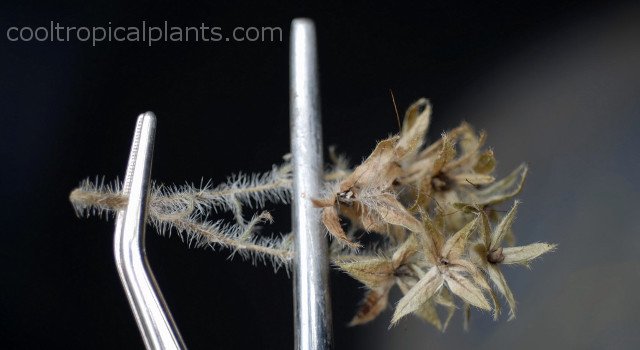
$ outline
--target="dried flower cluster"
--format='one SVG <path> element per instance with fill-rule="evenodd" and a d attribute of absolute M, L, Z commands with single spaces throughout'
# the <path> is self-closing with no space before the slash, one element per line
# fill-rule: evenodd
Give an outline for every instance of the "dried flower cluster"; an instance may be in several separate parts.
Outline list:
<path fill-rule="evenodd" d="M 408 314 L 414 314 L 441 330 L 446 328 L 461 299 L 468 320 L 471 305 L 492 312 L 496 320 L 501 312 L 500 295 L 507 301 L 509 319 L 515 318 L 516 302 L 500 269 L 503 264 L 527 264 L 537 257 L 556 248 L 553 244 L 537 243 L 515 247 L 512 226 L 518 206 L 517 200 L 506 214 L 496 209 L 497 205 L 511 200 L 521 191 L 527 172 L 527 165 L 521 165 L 502 180 L 492 177 L 496 163 L 492 150 L 484 150 L 485 133 L 477 133 L 466 122 L 445 134 L 431 145 L 424 145 L 432 108 L 427 99 L 420 99 L 407 110 L 400 133 L 379 142 L 369 157 L 353 170 L 348 169 L 346 161 L 331 152 L 333 166 L 323 174 L 327 187 L 326 196 L 312 200 L 322 213 L 322 220 L 333 239 L 331 259 L 336 266 L 366 286 L 367 292 L 351 324 L 361 324 L 374 320 L 387 306 L 390 291 L 396 284 L 404 295 L 397 303 L 391 322 L 391 326 Z M 186 236 L 190 244 L 225 247 L 245 257 L 271 261 L 275 268 L 288 265 L 292 257 L 292 233 L 281 235 L 256 235 L 263 225 L 273 220 L 268 211 L 258 211 L 246 220 L 245 209 L 264 210 L 268 204 L 289 203 L 291 193 L 291 166 L 286 162 L 263 175 L 239 175 L 218 186 L 209 185 L 172 187 L 154 186 L 150 197 L 149 221 L 162 233 L 173 232 Z M 124 208 L 127 200 L 120 192 L 118 186 L 106 186 L 85 181 L 69 195 L 78 214 L 100 214 Z M 220 211 L 231 212 L 235 218 L 234 222 L 211 221 L 210 216 Z M 378 236 L 378 244 L 366 246 L 358 237 L 364 233 Z M 440 318 L 438 307 L 446 312 L 444 320 Z"/>

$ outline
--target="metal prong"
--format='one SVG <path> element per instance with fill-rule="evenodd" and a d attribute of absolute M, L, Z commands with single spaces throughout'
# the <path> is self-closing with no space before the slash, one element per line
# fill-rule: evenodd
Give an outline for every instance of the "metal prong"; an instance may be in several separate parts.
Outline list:
<path fill-rule="evenodd" d="M 294 292 L 295 350 L 315 350 L 331 348 L 332 340 L 330 297 L 328 282 L 328 268 L 327 241 L 321 224 L 320 211 L 312 206 L 311 199 L 320 195 L 322 168 L 322 137 L 315 30 L 314 24 L 310 19 L 293 19 L 291 27 L 290 54 L 290 112 L 291 146 L 293 169 L 293 189 L 292 212 L 293 231 L 295 235 Z"/>
<path fill-rule="evenodd" d="M 155 279 L 146 257 L 145 244 L 145 231 L 147 211 L 147 202 L 150 185 L 150 179 L 155 131 L 156 119 L 153 113 L 147 112 L 138 117 L 136 128 L 131 148 L 123 190 L 123 194 L 129 197 L 126 209 L 118 211 L 116 221 L 116 227 L 114 237 L 114 254 L 119 275 L 144 342 L 147 349 L 182 349 L 186 348 L 178 330 Z"/>

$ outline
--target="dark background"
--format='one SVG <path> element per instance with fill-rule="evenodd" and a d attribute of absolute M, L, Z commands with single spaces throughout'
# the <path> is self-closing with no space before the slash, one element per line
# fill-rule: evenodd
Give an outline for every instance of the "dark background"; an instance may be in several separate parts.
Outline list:
<path fill-rule="evenodd" d="M 388 332 L 389 309 L 369 326 L 346 328 L 363 292 L 359 285 L 337 271 L 331 274 L 336 349 L 509 349 L 631 349 L 639 347 L 640 225 L 637 216 L 640 140 L 640 6 L 631 2 L 535 1 L 427 1 L 376 5 L 362 1 L 314 6 L 271 2 L 135 3 L 111 1 L 74 4 L 20 2 L 0 4 L 0 91 L 2 190 L 0 270 L 0 348 L 139 348 L 143 346 L 115 270 L 112 254 L 113 221 L 77 218 L 68 201 L 69 192 L 86 176 L 123 177 L 136 115 L 150 109 L 158 116 L 153 177 L 163 183 L 199 182 L 202 177 L 217 183 L 236 171 L 266 171 L 288 151 L 288 25 L 294 16 L 311 16 L 317 23 L 321 69 L 324 140 L 357 161 L 371 151 L 374 141 L 398 130 L 388 89 L 394 90 L 401 111 L 420 96 L 429 97 L 436 108 L 429 134 L 432 139 L 464 120 L 487 130 L 503 175 L 524 160 L 532 166 L 516 226 L 521 243 L 544 241 L 559 243 L 559 250 L 534 263 L 532 271 L 506 271 L 519 304 L 518 320 L 493 322 L 488 315 L 474 314 L 470 333 L 462 332 L 460 313 L 444 335 L 416 319 L 405 320 Z M 227 252 L 189 248 L 176 237 L 160 237 L 150 230 L 147 243 L 150 262 L 187 344 L 191 349 L 288 349 L 293 343 L 291 282 L 286 273 L 238 259 L 227 261 Z M 141 21 L 190 26 L 282 26 L 284 33 L 283 43 L 161 43 L 149 48 L 143 43 L 21 43 L 10 43 L 4 35 L 8 26 L 46 26 L 52 20 L 68 26 L 139 25 Z M 288 210 L 276 210 L 276 230 L 287 231 Z"/>

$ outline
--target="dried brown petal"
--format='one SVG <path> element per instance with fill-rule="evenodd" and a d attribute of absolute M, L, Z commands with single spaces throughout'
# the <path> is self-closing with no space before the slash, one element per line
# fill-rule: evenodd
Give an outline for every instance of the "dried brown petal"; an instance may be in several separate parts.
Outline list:
<path fill-rule="evenodd" d="M 361 325 L 369 322 L 375 319 L 388 305 L 388 296 L 389 288 L 378 288 L 367 291 L 359 309 L 354 317 L 349 324 L 349 326 Z"/>
<path fill-rule="evenodd" d="M 491 289 L 484 275 L 480 269 L 476 265 L 471 262 L 467 260 L 461 259 L 457 259 L 455 260 L 451 260 L 450 263 L 452 265 L 458 265 L 451 268 L 455 271 L 467 273 L 473 280 L 473 282 L 483 290 L 488 291 Z M 463 268 L 459 270 L 455 268 Z"/>
<path fill-rule="evenodd" d="M 400 319 L 406 315 L 417 310 L 441 288 L 443 284 L 443 277 L 435 266 L 428 271 L 426 275 L 419 280 L 406 294 L 398 303 L 391 321 L 391 327 Z"/>
<path fill-rule="evenodd" d="M 450 162 L 444 167 L 444 171 L 449 171 L 458 168 L 471 168 L 473 164 L 477 161 L 479 151 L 486 141 L 486 133 L 481 132 L 478 138 L 473 130 L 467 123 L 467 127 L 461 131 L 461 138 L 458 143 L 463 154 L 458 158 Z"/>
<path fill-rule="evenodd" d="M 471 308 L 469 304 L 465 302 L 463 308 L 464 312 L 463 323 L 463 329 L 465 332 L 469 330 L 470 321 L 471 317 Z"/>
<path fill-rule="evenodd" d="M 333 207 L 327 207 L 322 210 L 322 221 L 325 226 L 331 235 L 337 239 L 342 243 L 352 248 L 359 248 L 360 244 L 350 241 L 342 228 L 336 207 L 332 206 Z"/>
<path fill-rule="evenodd" d="M 389 187 L 392 183 L 400 174 L 401 170 L 396 161 L 397 157 L 395 153 L 395 147 L 398 137 L 392 137 L 379 142 L 374 150 L 366 160 L 354 170 L 352 174 L 347 177 L 340 185 L 341 192 L 352 190 L 357 184 L 359 188 L 378 188 L 383 190 Z"/>
<path fill-rule="evenodd" d="M 395 268 L 391 259 L 381 258 L 375 258 L 367 257 L 352 261 L 336 261 L 335 263 L 340 269 L 344 271 L 352 277 L 372 289 L 393 283 Z"/>
<path fill-rule="evenodd" d="M 363 229 L 368 232 L 377 232 L 383 234 L 387 233 L 389 229 L 389 225 L 381 219 L 381 218 L 377 213 L 370 210 L 365 210 L 363 215 L 359 218 L 361 222 Z"/>
<path fill-rule="evenodd" d="M 420 221 L 413 216 L 392 194 L 384 194 L 376 198 L 376 200 L 371 202 L 370 208 L 380 216 L 381 220 L 389 224 L 402 226 L 413 232 L 422 232 L 424 229 Z"/>
<path fill-rule="evenodd" d="M 443 326 L 437 311 L 435 305 L 432 301 L 426 301 L 420 308 L 414 312 L 415 315 L 429 323 L 439 330 L 443 332 Z"/>
<path fill-rule="evenodd" d="M 397 153 L 399 158 L 403 158 L 416 152 L 422 146 L 426 132 L 430 123 L 431 110 L 431 105 L 427 99 L 421 98 L 409 107 L 405 115 L 405 116 L 399 140 L 396 147 Z"/>
<path fill-rule="evenodd" d="M 317 208 L 322 208 L 334 206 L 336 204 L 336 200 L 335 197 L 331 197 L 333 198 L 322 198 L 318 199 L 314 198 L 311 199 L 313 205 Z"/>
<path fill-rule="evenodd" d="M 444 239 L 442 234 L 435 226 L 426 214 L 422 216 L 425 229 L 424 231 L 415 235 L 417 241 L 422 249 L 426 259 L 432 265 L 438 264 L 439 255 Z"/>
<path fill-rule="evenodd" d="M 474 231 L 477 226 L 478 222 L 478 218 L 476 217 L 457 232 L 446 241 L 442 250 L 442 256 L 452 260 L 459 258 L 463 252 L 469 236 Z"/>
<path fill-rule="evenodd" d="M 494 320 L 497 320 L 501 309 L 501 306 L 496 296 L 493 292 L 486 279 L 484 274 L 476 265 L 469 261 L 460 259 L 451 262 L 454 264 L 464 267 L 466 271 L 472 278 L 474 283 L 478 286 L 484 291 L 488 292 L 492 300 L 494 313 L 493 312 L 493 316 Z"/>
<path fill-rule="evenodd" d="M 460 274 L 451 270 L 450 273 L 444 276 L 447 285 L 451 292 L 470 304 L 482 309 L 491 310 L 491 306 L 487 301 L 482 292 L 476 285 Z"/>
<path fill-rule="evenodd" d="M 442 329 L 443 333 L 447 328 L 449 323 L 455 312 L 457 308 L 454 302 L 453 297 L 449 290 L 445 289 L 441 289 L 440 294 L 439 292 L 435 299 L 437 304 L 444 306 L 447 311 L 447 315 L 444 323 Z"/>
<path fill-rule="evenodd" d="M 431 200 L 431 195 L 433 188 L 431 182 L 432 182 L 430 177 L 426 177 L 419 180 L 418 179 L 418 183 L 416 192 L 415 197 L 416 198 L 413 204 L 409 209 L 409 211 L 414 212 L 418 212 L 422 208 L 427 208 Z"/>
<path fill-rule="evenodd" d="M 480 190 L 467 193 L 467 198 L 463 198 L 463 202 L 476 204 L 482 206 L 484 206 L 501 203 L 519 194 L 522 189 L 528 170 L 526 164 L 522 164 L 506 177 Z"/>
<path fill-rule="evenodd" d="M 557 247 L 555 244 L 541 243 L 534 243 L 526 246 L 514 247 L 507 247 L 503 249 L 504 259 L 502 264 L 517 264 L 528 265 L 529 262 L 543 254 L 547 252 L 552 251 Z"/>
<path fill-rule="evenodd" d="M 489 174 L 493 172 L 495 168 L 496 164 L 496 160 L 494 154 L 492 150 L 486 150 L 481 154 L 473 168 L 476 173 L 483 174 Z"/>
<path fill-rule="evenodd" d="M 509 320 L 515 319 L 516 305 L 515 299 L 502 273 L 498 267 L 493 265 L 489 265 L 487 270 L 490 278 L 496 287 L 499 292 L 504 296 L 508 304 L 510 309 L 509 314 Z"/>
<path fill-rule="evenodd" d="M 451 137 L 446 134 L 442 134 L 442 146 L 434 163 L 433 166 L 432 174 L 437 174 L 442 171 L 446 164 L 455 158 L 456 153 L 454 145 L 454 141 Z"/>
<path fill-rule="evenodd" d="M 491 233 L 492 235 L 491 227 L 489 221 L 489 219 L 485 211 L 479 209 L 479 213 L 481 222 L 481 229 L 480 229 L 482 240 L 485 246 L 485 250 L 488 250 L 491 245 Z"/>
<path fill-rule="evenodd" d="M 495 227 L 492 233 L 491 240 L 491 244 L 489 247 L 490 251 L 499 247 L 502 241 L 505 236 L 510 230 L 514 220 L 517 212 L 517 208 L 520 202 L 519 201 L 515 201 L 512 207 L 506 215 L 502 219 L 499 224 Z"/>
<path fill-rule="evenodd" d="M 393 263 L 396 268 L 403 264 L 410 257 L 416 253 L 419 248 L 414 235 L 410 235 L 396 250 L 393 255 L 392 258 Z"/>
<path fill-rule="evenodd" d="M 368 232 L 377 232 L 383 234 L 389 233 L 389 225 L 381 220 L 378 214 L 365 207 L 361 202 L 353 202 L 351 206 L 343 205 L 340 206 L 340 213 L 348 218 L 352 224 Z"/>

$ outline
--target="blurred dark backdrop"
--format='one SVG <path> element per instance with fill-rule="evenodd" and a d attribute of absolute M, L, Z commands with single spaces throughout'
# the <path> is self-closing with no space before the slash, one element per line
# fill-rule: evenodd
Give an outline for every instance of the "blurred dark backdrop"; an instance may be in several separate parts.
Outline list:
<path fill-rule="evenodd" d="M 535 263 L 531 271 L 506 272 L 520 305 L 517 321 L 493 323 L 487 315 L 474 314 L 471 331 L 463 333 L 459 314 L 445 335 L 413 318 L 388 331 L 389 310 L 369 326 L 346 328 L 363 291 L 359 285 L 340 273 L 332 273 L 335 343 L 336 349 L 634 349 L 639 347 L 640 228 L 635 205 L 640 194 L 639 174 L 640 90 L 640 5 L 629 2 L 539 1 L 424 1 L 412 3 L 377 4 L 361 1 L 339 4 L 310 5 L 269 2 L 189 3 L 112 1 L 69 4 L 25 1 L 0 3 L 0 96 L 2 175 L 2 245 L 0 249 L 0 348 L 142 348 L 142 343 L 119 282 L 112 257 L 113 221 L 77 218 L 67 200 L 69 191 L 85 176 L 122 177 L 136 115 L 150 109 L 159 116 L 153 176 L 163 183 L 199 182 L 202 177 L 221 183 L 231 172 L 268 170 L 288 149 L 288 24 L 294 16 L 310 16 L 316 21 L 319 38 L 325 144 L 334 144 L 356 161 L 368 154 L 376 140 L 398 130 L 388 89 L 393 89 L 401 110 L 421 96 L 430 97 L 435 107 L 431 139 L 464 119 L 487 130 L 503 175 L 523 160 L 532 166 L 516 227 L 521 242 L 545 241 L 559 243 L 558 251 Z M 293 345 L 291 282 L 286 273 L 228 258 L 226 252 L 189 248 L 176 237 L 160 237 L 148 231 L 148 254 L 157 278 L 188 345 L 193 349 L 288 349 Z M 164 43 L 148 47 L 142 43 L 16 43 L 6 40 L 6 29 L 12 26 L 46 26 L 52 20 L 68 26 L 137 25 L 141 22 L 196 26 L 205 23 L 226 28 L 241 26 L 282 26 L 285 41 L 274 43 Z M 286 231 L 289 211 L 278 208 L 279 230 Z"/>

